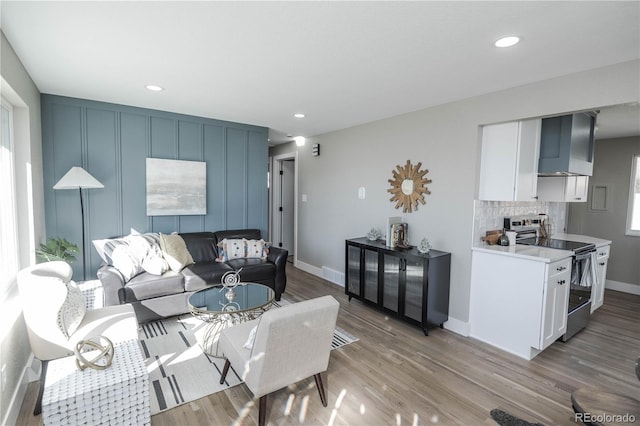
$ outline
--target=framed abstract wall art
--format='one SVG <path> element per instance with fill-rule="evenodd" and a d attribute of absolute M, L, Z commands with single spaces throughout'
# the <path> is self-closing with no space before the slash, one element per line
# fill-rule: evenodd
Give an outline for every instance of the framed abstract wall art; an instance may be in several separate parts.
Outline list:
<path fill-rule="evenodd" d="M 206 215 L 206 162 L 146 158 L 146 203 L 147 216 L 186 215 Z"/>

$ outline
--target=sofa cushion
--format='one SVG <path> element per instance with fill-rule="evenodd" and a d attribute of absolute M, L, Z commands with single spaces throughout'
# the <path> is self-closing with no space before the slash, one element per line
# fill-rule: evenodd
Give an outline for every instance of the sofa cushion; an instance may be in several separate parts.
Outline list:
<path fill-rule="evenodd" d="M 241 258 L 245 257 L 245 239 L 225 239 L 218 243 L 219 251 L 219 256 L 216 260 L 219 262 L 225 262 L 232 259 Z"/>
<path fill-rule="evenodd" d="M 124 287 L 125 297 L 124 303 L 127 303 L 167 295 L 184 292 L 184 278 L 181 273 L 170 270 L 160 276 L 144 272 L 131 279 Z"/>
<path fill-rule="evenodd" d="M 244 238 L 250 240 L 258 240 L 262 238 L 260 229 L 242 229 L 240 230 L 232 230 L 218 231 L 214 233 L 215 239 L 215 244 L 218 245 L 222 240 L 227 239 L 240 239 Z"/>
<path fill-rule="evenodd" d="M 180 235 L 176 234 L 167 235 L 165 234 L 160 234 L 160 242 L 163 255 L 172 271 L 179 272 L 186 266 L 194 263 L 194 260 L 189 252 L 183 239 Z"/>
<path fill-rule="evenodd" d="M 214 260 L 209 262 L 199 262 L 188 266 L 183 269 L 182 273 L 184 276 L 184 287 L 186 292 L 199 290 L 205 287 L 221 283 L 222 276 L 226 273 L 233 270 L 230 266 L 224 263 L 219 263 Z"/>
<path fill-rule="evenodd" d="M 214 233 L 210 232 L 195 232 L 191 233 L 181 233 L 180 235 L 183 239 L 195 263 L 204 262 L 208 262 L 212 261 L 218 257 L 218 253 L 216 245 L 217 242 Z"/>
<path fill-rule="evenodd" d="M 228 265 L 236 271 L 242 269 L 240 272 L 240 278 L 241 282 L 246 282 L 273 283 L 276 271 L 275 268 L 275 264 L 258 258 L 245 258 L 241 259 L 235 259 L 231 260 L 226 263 Z"/>
<path fill-rule="evenodd" d="M 225 239 L 218 243 L 219 251 L 219 255 L 216 260 L 220 262 L 224 262 L 235 259 L 242 258 L 255 258 L 266 259 L 269 251 L 270 242 L 269 244 L 262 239 L 256 240 L 248 240 L 244 238 L 240 239 Z"/>
<path fill-rule="evenodd" d="M 98 253 L 105 263 L 113 266 L 120 271 L 126 281 L 144 271 L 159 275 L 167 271 L 170 268 L 164 259 L 160 250 L 160 235 L 156 233 L 148 233 L 144 234 L 134 234 L 119 238 L 96 240 L 92 242 Z"/>

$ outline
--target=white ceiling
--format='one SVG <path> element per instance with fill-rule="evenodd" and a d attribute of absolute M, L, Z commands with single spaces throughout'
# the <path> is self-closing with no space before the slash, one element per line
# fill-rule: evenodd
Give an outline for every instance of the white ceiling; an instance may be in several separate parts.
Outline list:
<path fill-rule="evenodd" d="M 290 140 L 287 135 L 308 137 L 424 108 L 550 78 L 640 58 L 640 1 L 500 2 L 461 1 L 383 2 L 188 2 L 184 1 L 102 2 L 29 2 L 1 1 L 1 28 L 41 92 L 136 106 L 269 127 L 272 144 Z M 640 135 L 640 110 L 636 107 L 623 123 L 610 126 L 600 120 L 599 137 L 618 137 L 630 132 Z M 519 34 L 522 43 L 507 49 L 494 48 L 493 42 L 502 35 Z M 161 85 L 166 90 L 156 93 L 144 89 L 147 84 Z M 298 111 L 307 115 L 303 120 L 292 117 Z"/>

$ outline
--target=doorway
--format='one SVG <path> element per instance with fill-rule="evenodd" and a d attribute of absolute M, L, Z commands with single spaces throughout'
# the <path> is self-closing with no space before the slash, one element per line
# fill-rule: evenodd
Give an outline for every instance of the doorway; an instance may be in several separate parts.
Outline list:
<path fill-rule="evenodd" d="M 271 241 L 274 246 L 288 250 L 289 254 L 288 261 L 295 264 L 296 258 L 296 228 L 297 206 L 296 202 L 297 180 L 297 170 L 296 157 L 297 153 L 282 154 L 272 158 L 271 169 L 272 182 L 271 207 L 270 212 L 271 234 Z"/>

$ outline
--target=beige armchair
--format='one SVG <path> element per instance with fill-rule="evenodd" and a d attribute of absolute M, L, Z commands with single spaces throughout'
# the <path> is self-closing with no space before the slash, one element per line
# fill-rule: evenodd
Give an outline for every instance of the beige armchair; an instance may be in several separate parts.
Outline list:
<path fill-rule="evenodd" d="M 224 382 L 228 370 L 231 364 L 257 399 L 259 397 L 259 426 L 265 425 L 267 394 L 309 377 L 314 376 L 323 406 L 328 406 L 320 372 L 327 371 L 331 347 L 331 342 L 340 305 L 331 295 L 305 301 L 270 310 L 255 320 L 233 326 L 222 331 L 219 342 L 219 347 L 226 359 L 220 383 Z M 252 346 L 250 337 L 254 337 Z"/>
<path fill-rule="evenodd" d="M 40 383 L 40 392 L 33 415 L 40 415 L 42 393 L 46 374 L 47 361 L 73 355 L 76 343 L 81 340 L 100 335 L 107 337 L 115 344 L 125 341 L 138 339 L 138 323 L 133 308 L 129 305 L 119 305 L 85 311 L 77 316 L 73 329 L 65 330 L 73 332 L 67 336 L 61 329 L 59 311 L 67 298 L 68 288 L 73 273 L 70 265 L 61 261 L 56 261 L 38 264 L 21 270 L 18 275 L 18 284 L 30 345 L 35 357 L 42 361 L 42 369 Z"/>

